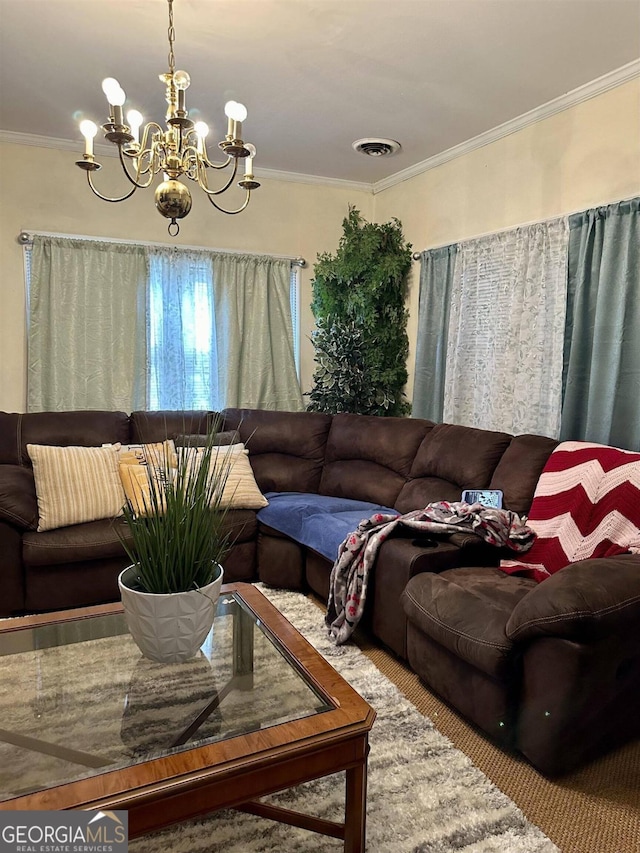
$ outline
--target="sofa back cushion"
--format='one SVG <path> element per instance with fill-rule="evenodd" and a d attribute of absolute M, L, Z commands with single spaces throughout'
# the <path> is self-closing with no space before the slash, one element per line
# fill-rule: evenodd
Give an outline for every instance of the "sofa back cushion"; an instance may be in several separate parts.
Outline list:
<path fill-rule="evenodd" d="M 99 446 L 103 444 L 129 443 L 129 417 L 125 412 L 101 411 L 88 411 L 46 412 L 24 414 L 20 413 L 0 413 L 0 464 L 9 464 L 31 466 L 31 462 L 26 448 L 27 444 L 63 446 Z"/>
<path fill-rule="evenodd" d="M 503 491 L 503 502 L 504 506 L 521 515 L 527 515 L 530 509 L 536 486 L 547 460 L 559 442 L 554 439 L 538 435 L 524 434 L 513 438 L 509 446 L 505 451 L 493 474 L 490 485 L 490 489 L 499 489 Z"/>
<path fill-rule="evenodd" d="M 511 442 L 512 436 L 504 433 L 448 424 L 437 424 L 426 434 L 417 452 L 409 473 L 409 479 L 402 489 L 394 505 L 402 514 L 423 507 L 428 503 L 441 500 L 460 500 L 462 491 L 468 488 L 488 488 L 493 474 L 501 458 Z"/>
<path fill-rule="evenodd" d="M 230 408 L 222 412 L 225 430 L 238 430 L 242 441 L 249 450 L 249 458 L 258 486 L 262 492 L 318 492 L 328 434 L 333 416 L 319 413 L 274 411 Z"/>
<path fill-rule="evenodd" d="M 215 414 L 201 410 L 173 411 L 161 411 L 136 411 L 131 414 L 130 423 L 130 441 L 140 443 L 153 443 L 163 441 L 168 438 L 175 439 L 182 435 L 205 435 L 215 419 Z"/>
<path fill-rule="evenodd" d="M 386 506 L 393 507 L 400 491 L 405 484 L 418 448 L 425 437 L 434 426 L 431 421 L 409 418 L 383 417 L 348 414 L 334 414 L 327 443 L 326 458 L 319 490 L 321 494 L 372 502 Z"/>

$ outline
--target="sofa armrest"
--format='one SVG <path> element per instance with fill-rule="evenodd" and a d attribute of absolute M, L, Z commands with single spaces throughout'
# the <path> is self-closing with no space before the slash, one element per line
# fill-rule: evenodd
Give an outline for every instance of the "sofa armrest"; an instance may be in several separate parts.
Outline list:
<path fill-rule="evenodd" d="M 545 636 L 561 637 L 578 641 L 594 641 L 607 636 L 613 632 L 619 633 L 628 630 L 636 631 L 640 618 L 640 555 L 627 554 L 614 557 L 584 560 L 565 567 L 533 588 L 515 607 L 506 625 L 506 634 L 515 642 Z"/>
<path fill-rule="evenodd" d="M 36 530 L 38 522 L 38 510 L 33 472 L 29 468 L 17 465 L 3 464 L 0 468 L 0 519 L 21 530 Z"/>

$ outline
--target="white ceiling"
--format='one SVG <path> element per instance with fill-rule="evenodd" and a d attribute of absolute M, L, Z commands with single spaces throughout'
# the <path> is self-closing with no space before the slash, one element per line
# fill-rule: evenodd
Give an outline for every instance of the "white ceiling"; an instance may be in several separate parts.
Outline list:
<path fill-rule="evenodd" d="M 488 131 L 640 58 L 640 0 L 241 0 L 174 0 L 176 66 L 190 72 L 192 83 L 187 93 L 187 107 L 198 109 L 219 140 L 225 132 L 223 105 L 228 98 L 244 102 L 249 110 L 243 136 L 258 147 L 257 167 L 361 182 L 374 183 Z M 99 84 L 105 76 L 115 76 L 127 93 L 128 101 L 147 117 L 163 121 L 165 89 L 156 76 L 167 68 L 167 0 L 0 0 L 0 131 L 78 142 L 78 151 L 83 150 L 76 117 L 91 117 L 99 124 L 106 120 L 106 103 Z M 354 152 L 350 144 L 360 137 L 388 137 L 400 141 L 403 151 L 389 158 L 370 158 Z"/>

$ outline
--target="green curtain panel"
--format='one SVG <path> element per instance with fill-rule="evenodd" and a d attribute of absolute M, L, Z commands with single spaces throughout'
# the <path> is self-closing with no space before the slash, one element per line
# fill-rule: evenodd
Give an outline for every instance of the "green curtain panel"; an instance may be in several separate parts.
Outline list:
<path fill-rule="evenodd" d="M 39 236 L 35 236 L 32 249 L 29 301 L 27 403 L 29 411 L 84 409 L 111 409 L 129 411 L 146 406 L 146 350 L 145 319 L 147 312 L 147 262 L 145 249 L 137 246 Z"/>
<path fill-rule="evenodd" d="M 564 358 L 564 395 L 562 415 L 561 438 L 588 440 L 640 451 L 640 197 L 575 214 L 569 220 L 567 319 Z"/>
<path fill-rule="evenodd" d="M 449 311 L 455 263 L 458 244 L 451 245 L 423 252 L 421 260 L 418 322 L 412 416 L 442 422 L 443 414 Z"/>
<path fill-rule="evenodd" d="M 218 353 L 218 384 L 226 406 L 298 411 L 303 409 L 303 401 L 295 365 L 290 297 L 291 261 L 269 257 L 216 253 L 213 258 L 213 281 Z"/>

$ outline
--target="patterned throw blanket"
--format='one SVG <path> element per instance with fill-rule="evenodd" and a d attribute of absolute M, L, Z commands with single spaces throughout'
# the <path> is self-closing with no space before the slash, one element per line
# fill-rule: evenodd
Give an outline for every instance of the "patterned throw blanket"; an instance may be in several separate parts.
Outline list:
<path fill-rule="evenodd" d="M 398 516 L 378 513 L 360 522 L 356 530 L 341 543 L 331 574 L 329 596 L 325 620 L 331 636 L 338 645 L 346 642 L 359 622 L 364 609 L 369 575 L 380 547 L 396 528 L 403 527 L 422 532 L 443 533 L 470 533 L 495 546 L 504 546 L 522 553 L 532 546 L 535 535 L 523 522 L 518 515 L 510 511 L 487 508 L 478 503 L 470 505 L 462 502 L 442 502 L 428 504 L 424 509 Z"/>
<path fill-rule="evenodd" d="M 509 573 L 522 573 L 540 582 L 570 563 L 591 558 L 609 557 L 628 552 L 640 553 L 640 454 L 603 445 L 585 442 L 562 442 L 551 454 L 537 485 L 528 522 L 537 535 L 536 542 L 523 560 L 501 560 L 500 568 Z"/>

